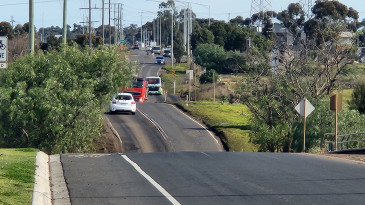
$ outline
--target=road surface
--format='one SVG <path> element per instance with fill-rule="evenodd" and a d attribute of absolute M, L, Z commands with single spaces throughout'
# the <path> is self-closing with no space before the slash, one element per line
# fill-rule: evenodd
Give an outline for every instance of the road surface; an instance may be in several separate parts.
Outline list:
<path fill-rule="evenodd" d="M 61 155 L 62 163 L 64 167 L 64 174 L 70 194 L 72 205 L 101 204 L 146 204 L 153 205 L 174 204 L 201 205 L 228 204 L 232 205 L 239 204 L 332 204 L 363 204 L 365 200 L 365 164 L 358 164 L 310 155 L 279 153 L 238 153 L 216 152 L 176 152 L 174 153 L 141 153 L 88 155 L 90 154 Z"/>

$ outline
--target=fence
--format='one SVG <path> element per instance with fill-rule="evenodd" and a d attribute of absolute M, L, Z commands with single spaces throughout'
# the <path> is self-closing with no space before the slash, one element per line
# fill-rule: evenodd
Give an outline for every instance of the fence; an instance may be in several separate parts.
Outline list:
<path fill-rule="evenodd" d="M 338 151 L 343 150 L 348 150 L 352 149 L 365 148 L 365 132 L 356 132 L 358 133 L 354 133 L 339 135 L 337 137 L 337 149 Z M 321 148 L 322 148 L 326 151 L 335 151 L 335 137 L 334 133 L 325 133 L 321 143 Z"/>

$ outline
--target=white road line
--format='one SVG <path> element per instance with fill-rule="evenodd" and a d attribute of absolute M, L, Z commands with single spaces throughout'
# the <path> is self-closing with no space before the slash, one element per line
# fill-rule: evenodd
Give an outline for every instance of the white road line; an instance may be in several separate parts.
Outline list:
<path fill-rule="evenodd" d="M 180 205 L 180 203 L 173 197 L 160 185 L 146 173 L 139 167 L 139 165 L 134 162 L 125 155 L 121 155 L 125 160 L 133 166 L 136 170 L 137 171 L 146 179 L 159 191 L 174 205 Z"/>

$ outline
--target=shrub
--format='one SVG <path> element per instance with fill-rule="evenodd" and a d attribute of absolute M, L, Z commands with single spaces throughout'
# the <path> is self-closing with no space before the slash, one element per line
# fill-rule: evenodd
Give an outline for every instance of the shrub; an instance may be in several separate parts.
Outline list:
<path fill-rule="evenodd" d="M 350 102 L 350 109 L 354 109 L 358 110 L 361 114 L 364 114 L 365 112 L 365 83 L 360 83 L 356 85 L 353 91 L 352 98 Z"/>
<path fill-rule="evenodd" d="M 87 50 L 81 51 L 74 46 L 63 51 L 48 53 L 39 53 L 35 57 L 28 55 L 17 60 L 6 69 L 1 71 L 0 76 L 0 146 L 7 147 L 33 147 L 49 153 L 82 152 L 90 151 L 92 147 L 92 140 L 101 136 L 103 112 L 108 98 L 132 77 L 132 69 L 115 49 L 95 50 L 91 56 Z"/>

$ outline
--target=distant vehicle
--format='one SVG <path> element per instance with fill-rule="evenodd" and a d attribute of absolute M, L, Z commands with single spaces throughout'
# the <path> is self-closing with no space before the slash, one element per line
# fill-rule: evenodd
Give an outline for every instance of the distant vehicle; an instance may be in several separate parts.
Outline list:
<path fill-rule="evenodd" d="M 112 113 L 115 112 L 119 111 L 124 112 L 129 112 L 135 115 L 136 111 L 136 103 L 131 93 L 119 93 L 116 95 L 114 95 L 111 101 L 110 106 L 110 110 Z"/>
<path fill-rule="evenodd" d="M 156 46 L 152 47 L 152 49 L 154 54 L 159 54 L 160 56 L 161 52 L 161 47 L 159 46 Z"/>
<path fill-rule="evenodd" d="M 146 51 L 152 51 L 152 47 L 151 46 L 147 46 L 146 49 Z"/>
<path fill-rule="evenodd" d="M 163 56 L 158 56 L 155 58 L 155 62 L 153 63 L 158 64 L 165 64 L 165 60 Z"/>
<path fill-rule="evenodd" d="M 171 57 L 171 50 L 169 49 L 165 49 L 163 55 L 165 57 Z"/>
<path fill-rule="evenodd" d="M 126 87 L 122 88 L 122 92 L 132 94 L 135 101 L 139 102 L 143 102 L 147 100 L 148 100 L 148 84 L 145 78 L 137 78 L 132 82 L 132 86 L 130 87 Z"/>
<path fill-rule="evenodd" d="M 159 77 L 146 77 L 146 79 L 148 83 L 148 94 L 156 94 L 161 95 L 162 93 L 162 89 L 161 78 Z"/>
<path fill-rule="evenodd" d="M 139 49 L 139 45 L 138 44 L 134 44 L 132 47 L 132 49 Z"/>

